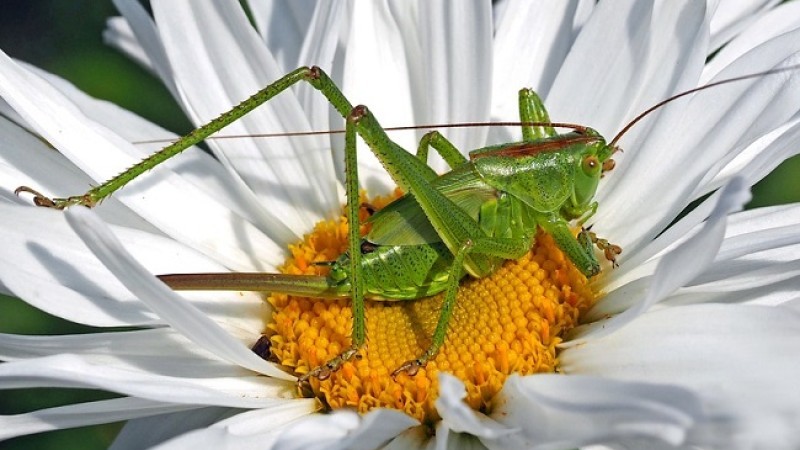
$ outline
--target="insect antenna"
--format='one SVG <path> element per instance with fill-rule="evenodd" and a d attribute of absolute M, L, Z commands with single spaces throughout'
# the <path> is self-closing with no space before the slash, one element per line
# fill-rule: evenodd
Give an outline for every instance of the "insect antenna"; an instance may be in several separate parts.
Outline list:
<path fill-rule="evenodd" d="M 636 124 L 653 112 L 665 105 L 673 101 L 688 95 L 714 87 L 726 84 L 785 72 L 795 70 L 800 68 L 800 64 L 790 66 L 729 78 L 705 84 L 674 95 L 659 102 L 642 112 L 626 124 L 609 143 L 609 147 L 616 149 L 615 151 L 619 151 L 616 145 L 621 138 L 626 133 Z"/>
<path fill-rule="evenodd" d="M 587 127 L 582 125 L 562 122 L 533 122 L 511 121 L 487 121 L 483 122 L 463 122 L 385 127 L 383 129 L 388 132 L 399 131 L 433 129 L 442 129 L 513 126 L 517 127 L 522 126 L 566 128 L 571 129 L 580 134 L 584 133 Z M 240 139 L 247 138 L 269 138 L 345 134 L 345 129 L 336 129 L 334 130 L 324 130 L 266 133 L 235 134 L 211 136 L 206 140 Z M 132 142 L 140 145 L 158 143 L 168 143 L 174 141 L 171 139 L 152 139 Z"/>

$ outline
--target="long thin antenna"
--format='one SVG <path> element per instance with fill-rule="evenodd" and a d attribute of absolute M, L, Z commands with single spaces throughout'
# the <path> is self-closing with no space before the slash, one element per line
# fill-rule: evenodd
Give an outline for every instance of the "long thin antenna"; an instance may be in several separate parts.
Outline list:
<path fill-rule="evenodd" d="M 384 128 L 385 131 L 400 131 L 424 129 L 468 128 L 483 127 L 514 126 L 549 127 L 560 128 L 568 128 L 580 132 L 586 129 L 586 126 L 576 124 L 560 122 L 531 122 L 509 121 L 488 121 L 486 122 L 466 122 L 404 126 L 388 127 Z M 277 133 L 260 133 L 241 135 L 229 135 L 211 136 L 206 139 L 212 139 L 216 140 L 223 139 L 260 138 L 289 137 L 323 135 L 341 134 L 345 133 L 345 129 L 335 129 L 337 130 L 314 131 L 281 132 Z M 135 141 L 134 144 L 145 144 L 173 142 L 169 139 L 158 139 L 154 140 Z"/>
<path fill-rule="evenodd" d="M 659 102 L 638 115 L 624 126 L 621 130 L 609 143 L 609 147 L 615 147 L 620 138 L 636 124 L 649 114 L 661 107 L 675 100 L 694 93 L 713 87 L 749 79 L 800 69 L 800 64 L 774 69 L 761 72 L 721 80 L 703 85 L 677 94 Z"/>

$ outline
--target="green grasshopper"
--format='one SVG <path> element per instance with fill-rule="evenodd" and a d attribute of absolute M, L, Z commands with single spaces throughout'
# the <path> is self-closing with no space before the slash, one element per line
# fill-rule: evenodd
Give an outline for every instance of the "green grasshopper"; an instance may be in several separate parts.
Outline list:
<path fill-rule="evenodd" d="M 444 292 L 443 305 L 429 348 L 416 359 L 403 363 L 392 375 L 406 372 L 413 375 L 437 353 L 446 335 L 460 280 L 466 275 L 479 278 L 492 274 L 505 260 L 520 258 L 531 248 L 538 228 L 551 235 L 562 251 L 587 278 L 597 275 L 601 269 L 593 248 L 597 246 L 614 265 L 622 249 L 582 228 L 576 237 L 569 224 L 583 225 L 597 211 L 598 203 L 593 198 L 602 175 L 615 167 L 612 156 L 618 149 L 615 144 L 627 130 L 646 115 L 669 101 L 722 82 L 684 92 L 657 104 L 634 119 L 609 143 L 595 130 L 575 124 L 552 123 L 540 98 L 531 89 L 522 89 L 518 95 L 523 141 L 486 147 L 472 151 L 467 159 L 437 130 L 424 135 L 414 156 L 392 141 L 366 106 L 353 107 L 324 71 L 316 67 L 301 67 L 271 84 L 227 112 L 117 176 L 79 196 L 50 199 L 27 187 L 18 187 L 17 192 L 32 192 L 37 205 L 61 209 L 74 205 L 93 206 L 151 168 L 203 140 L 295 84 L 305 81 L 323 94 L 345 119 L 346 217 L 349 224 L 358 224 L 359 190 L 356 155 L 356 135 L 360 136 L 377 156 L 399 187 L 407 193 L 370 217 L 371 232 L 362 240 L 357 226 L 349 226 L 348 250 L 332 263 L 328 277 L 256 273 L 181 274 L 158 277 L 175 290 L 240 290 L 274 292 L 322 298 L 351 297 L 353 322 L 351 346 L 334 359 L 300 377 L 300 383 L 312 378 L 325 379 L 366 346 L 365 299 L 384 301 L 412 300 Z M 438 152 L 452 169 L 439 176 L 426 163 L 431 148 Z M 776 72 L 770 71 L 731 79 L 724 83 Z M 571 128 L 570 133 L 556 134 L 555 128 Z"/>

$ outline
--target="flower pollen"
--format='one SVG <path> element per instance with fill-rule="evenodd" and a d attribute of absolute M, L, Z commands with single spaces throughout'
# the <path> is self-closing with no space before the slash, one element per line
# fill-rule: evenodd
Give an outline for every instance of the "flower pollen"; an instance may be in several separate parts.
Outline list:
<path fill-rule="evenodd" d="M 419 357 L 430 343 L 438 319 L 443 294 L 411 301 L 366 301 L 367 343 L 360 359 L 351 360 L 325 380 L 310 379 L 311 387 L 315 395 L 331 408 L 352 407 L 362 413 L 376 407 L 399 409 L 425 423 L 433 424 L 440 419 L 434 405 L 438 395 L 438 371 L 445 371 L 461 379 L 466 385 L 466 403 L 478 411 L 489 412 L 492 400 L 512 372 L 525 375 L 558 371 L 557 347 L 564 333 L 576 325 L 580 315 L 592 305 L 595 297 L 586 279 L 566 258 L 547 234 L 540 232 L 531 251 L 518 261 L 508 261 L 496 272 L 482 279 L 466 277 L 461 284 L 445 342 L 438 354 L 413 376 L 401 372 L 395 379 L 389 375 L 404 362 Z M 300 374 L 325 363 L 350 346 L 352 319 L 349 299 L 331 300 L 273 294 L 268 299 L 275 309 L 267 330 L 274 360 Z M 302 243 L 290 247 L 292 255 L 281 269 L 286 273 L 323 275 L 328 268 L 313 262 L 334 261 L 347 248 L 347 223 L 342 216 L 339 220 L 320 222 Z M 372 205 L 381 206 L 393 199 L 378 199 Z M 367 208 L 362 207 L 362 219 L 369 215 Z M 362 235 L 368 231 L 362 224 Z"/>

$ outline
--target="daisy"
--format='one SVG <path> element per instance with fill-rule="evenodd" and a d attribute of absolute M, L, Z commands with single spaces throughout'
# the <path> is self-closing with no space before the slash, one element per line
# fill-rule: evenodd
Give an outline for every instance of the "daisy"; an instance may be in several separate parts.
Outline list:
<path fill-rule="evenodd" d="M 168 133 L 115 106 L 89 98 L 64 81 L 1 55 L 0 60 L 2 175 L 0 289 L 41 309 L 69 320 L 100 327 L 131 327 L 131 331 L 57 337 L 0 335 L 0 387 L 91 387 L 123 394 L 121 398 L 41 410 L 0 419 L 0 438 L 127 419 L 115 447 L 390 448 L 570 448 L 593 444 L 634 447 L 797 448 L 800 402 L 797 388 L 800 313 L 796 302 L 800 207 L 791 205 L 741 212 L 750 186 L 800 147 L 798 74 L 791 72 L 725 85 L 673 102 L 624 135 L 616 168 L 601 182 L 593 231 L 625 249 L 618 269 L 607 268 L 588 284 L 577 280 L 543 235 L 529 258 L 504 271 L 535 284 L 537 316 L 518 316 L 507 303 L 474 314 L 516 327 L 499 329 L 499 340 L 480 341 L 477 321 L 451 327 L 447 348 L 473 366 L 400 381 L 400 407 L 360 388 L 369 382 L 354 363 L 348 386 L 311 380 L 321 400 L 361 407 L 374 400 L 368 413 L 339 408 L 325 414 L 317 397 L 300 398 L 293 375 L 249 350 L 264 332 L 276 332 L 278 311 L 256 293 L 173 293 L 152 274 L 301 269 L 303 257 L 339 232 L 342 197 L 341 137 L 209 140 L 215 158 L 193 149 L 134 181 L 94 210 L 74 207 L 64 212 L 35 208 L 12 192 L 19 185 L 34 186 L 46 195 L 76 194 L 132 165 L 160 145 L 131 143 L 168 137 Z M 752 9 L 698 2 L 562 2 L 545 8 L 508 0 L 492 14 L 489 3 L 325 2 L 315 5 L 249 3 L 255 29 L 236 2 L 208 2 L 152 1 L 153 19 L 135 2 L 116 2 L 124 17 L 109 21 L 108 40 L 160 76 L 192 120 L 201 125 L 300 64 L 313 63 L 327 69 L 353 104 L 366 103 L 385 126 L 515 118 L 516 88 L 530 85 L 544 97 L 552 118 L 588 125 L 611 137 L 639 112 L 670 95 L 710 81 L 798 63 L 800 24 L 797 3 L 760 2 Z M 342 123 L 316 91 L 300 85 L 227 128 L 225 134 L 337 129 Z M 515 138 L 516 130 L 478 128 L 446 133 L 463 151 Z M 392 192 L 389 178 L 365 148 L 359 155 L 362 186 L 372 195 Z M 527 357 L 536 360 L 524 371 L 476 384 L 476 376 L 493 375 L 486 362 L 520 368 Z M 481 284 L 478 305 L 504 301 L 504 290 Z M 534 329 L 538 353 L 529 353 L 515 337 Z M 393 135 L 404 148 L 415 148 L 417 135 Z M 371 321 L 370 332 L 389 328 L 387 323 Z M 698 206 L 677 219 L 698 198 Z M 502 281 L 517 290 L 514 277 Z"/>

